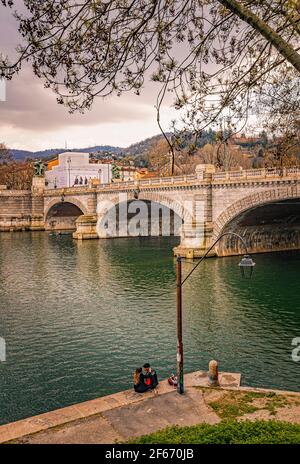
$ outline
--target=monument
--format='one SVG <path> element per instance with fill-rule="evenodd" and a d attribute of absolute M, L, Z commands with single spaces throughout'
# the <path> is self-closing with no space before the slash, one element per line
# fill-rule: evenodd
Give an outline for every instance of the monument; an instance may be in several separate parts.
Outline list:
<path fill-rule="evenodd" d="M 32 183 L 32 193 L 37 193 L 39 194 L 44 192 L 45 186 L 45 166 L 42 160 L 36 160 L 34 163 L 34 173 Z"/>

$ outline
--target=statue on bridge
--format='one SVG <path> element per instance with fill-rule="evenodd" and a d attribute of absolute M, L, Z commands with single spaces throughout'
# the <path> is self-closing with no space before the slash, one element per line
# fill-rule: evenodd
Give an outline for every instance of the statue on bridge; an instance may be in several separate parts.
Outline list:
<path fill-rule="evenodd" d="M 42 161 L 41 159 L 34 161 L 34 176 L 37 177 L 43 177 L 45 173 L 45 165 Z"/>

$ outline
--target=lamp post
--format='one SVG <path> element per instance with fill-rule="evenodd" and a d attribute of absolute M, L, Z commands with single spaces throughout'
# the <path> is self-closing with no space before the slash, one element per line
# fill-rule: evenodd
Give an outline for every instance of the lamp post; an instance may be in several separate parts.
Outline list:
<path fill-rule="evenodd" d="M 67 158 L 68 168 L 68 187 L 72 186 L 71 185 L 70 175 L 71 163 L 71 157 L 69 157 Z"/>
<path fill-rule="evenodd" d="M 179 394 L 184 394 L 184 384 L 183 361 L 183 350 L 182 327 L 182 289 L 183 285 L 186 281 L 214 247 L 223 237 L 229 235 L 237 237 L 242 243 L 245 249 L 246 253 L 239 264 L 243 278 L 246 277 L 246 271 L 251 278 L 255 264 L 248 252 L 245 241 L 239 234 L 232 232 L 227 232 L 220 235 L 216 241 L 212 244 L 203 256 L 183 280 L 182 277 L 182 257 L 177 256 L 176 263 L 176 269 L 177 305 L 177 390 Z"/>

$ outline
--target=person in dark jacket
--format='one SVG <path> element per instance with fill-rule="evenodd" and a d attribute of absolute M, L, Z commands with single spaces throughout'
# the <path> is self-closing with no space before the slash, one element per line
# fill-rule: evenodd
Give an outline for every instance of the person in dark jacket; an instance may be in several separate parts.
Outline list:
<path fill-rule="evenodd" d="M 156 388 L 158 384 L 158 380 L 156 372 L 154 369 L 152 369 L 149 363 L 147 363 L 143 365 L 144 371 L 144 382 L 150 389 L 154 389 Z"/>
<path fill-rule="evenodd" d="M 142 371 L 142 368 L 138 368 L 135 370 L 134 377 L 134 388 L 135 392 L 139 393 L 143 393 L 150 389 L 150 387 L 145 384 L 144 379 L 144 375 Z"/>

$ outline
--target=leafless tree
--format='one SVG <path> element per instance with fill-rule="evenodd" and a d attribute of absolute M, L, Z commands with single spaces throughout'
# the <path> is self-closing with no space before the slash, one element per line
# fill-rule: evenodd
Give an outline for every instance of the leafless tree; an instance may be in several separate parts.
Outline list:
<path fill-rule="evenodd" d="M 7 148 L 5 144 L 0 142 L 0 163 L 6 163 L 12 161 L 12 155 L 8 148 Z"/>
<path fill-rule="evenodd" d="M 6 185 L 8 189 L 24 190 L 28 190 L 31 188 L 33 173 L 33 164 L 28 162 L 17 163 L 13 161 L 9 163 L 0 165 L 0 185 Z"/>
<path fill-rule="evenodd" d="M 69 0 L 47 0 L 40 2 L 33 0 L 23 0 L 27 10 L 26 14 L 15 13 L 23 43 L 18 49 L 19 56 L 14 64 L 4 55 L 0 60 L 0 76 L 10 79 L 19 70 L 25 60 L 31 62 L 36 75 L 44 79 L 46 86 L 52 88 L 58 95 L 58 102 L 67 105 L 70 111 L 83 111 L 91 106 L 95 97 L 132 91 L 139 95 L 148 76 L 160 85 L 157 103 L 157 121 L 162 130 L 159 111 L 168 91 L 173 93 L 175 107 L 180 110 L 180 128 L 191 131 L 198 136 L 202 129 L 218 121 L 226 113 L 235 122 L 246 121 L 248 115 L 260 101 L 260 96 L 266 85 L 272 84 L 280 72 L 282 82 L 294 71 L 300 72 L 299 38 L 300 26 L 300 9 L 298 0 L 106 0 L 73 1 Z M 171 167 L 173 172 L 175 154 L 173 141 L 165 136 L 173 156 Z M 13 0 L 0 0 L 4 6 L 13 8 Z"/>

